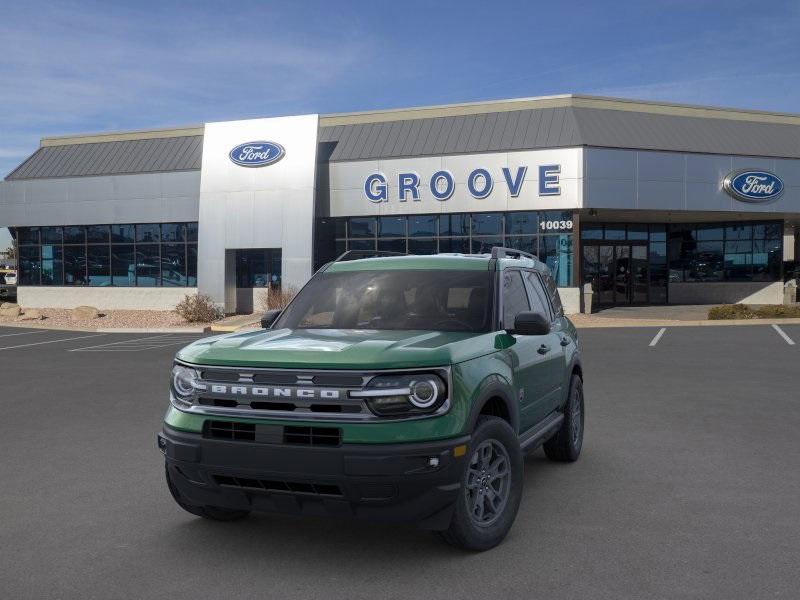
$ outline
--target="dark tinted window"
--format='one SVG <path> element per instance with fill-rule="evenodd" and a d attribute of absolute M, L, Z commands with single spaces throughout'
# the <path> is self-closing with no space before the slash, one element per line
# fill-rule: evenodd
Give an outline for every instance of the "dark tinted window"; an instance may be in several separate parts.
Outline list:
<path fill-rule="evenodd" d="M 109 243 L 109 225 L 93 225 L 86 227 L 87 243 Z"/>
<path fill-rule="evenodd" d="M 547 293 L 544 289 L 540 279 L 536 273 L 529 271 L 525 271 L 524 277 L 528 285 L 529 294 L 530 298 L 531 310 L 543 315 L 547 319 L 552 320 L 552 315 L 547 297 Z"/>
<path fill-rule="evenodd" d="M 545 289 L 548 294 L 550 301 L 556 317 L 563 316 L 564 312 L 557 286 L 553 277 L 548 274 L 542 274 L 541 278 L 544 284 Z"/>
<path fill-rule="evenodd" d="M 110 263 L 110 247 L 107 245 L 89 245 L 87 254 L 88 274 L 88 281 L 90 286 L 108 286 L 111 284 Z"/>
<path fill-rule="evenodd" d="M 157 243 L 160 241 L 160 224 L 140 224 L 136 226 L 136 242 Z"/>
<path fill-rule="evenodd" d="M 351 218 L 349 222 L 349 231 L 350 237 L 374 237 L 376 230 L 376 219 L 372 217 L 359 217 L 357 218 Z"/>
<path fill-rule="evenodd" d="M 420 330 L 482 332 L 489 330 L 491 323 L 491 275 L 488 271 L 397 270 L 326 273 L 315 276 L 302 290 L 280 318 L 275 327 L 319 329 L 326 328 L 381 330 Z"/>
<path fill-rule="evenodd" d="M 481 213 L 472 215 L 472 231 L 473 235 L 484 235 L 503 234 L 503 217 L 502 213 Z"/>
<path fill-rule="evenodd" d="M 399 217 L 394 216 L 390 217 L 379 217 L 379 224 L 378 235 L 381 237 L 398 237 L 406 235 L 406 217 Z"/>
<path fill-rule="evenodd" d="M 134 240 L 134 225 L 111 225 L 111 239 L 112 243 L 132 243 Z"/>
<path fill-rule="evenodd" d="M 437 235 L 437 223 L 438 217 L 434 215 L 419 215 L 409 217 L 408 228 L 409 229 L 408 234 L 413 237 L 433 237 Z"/>
<path fill-rule="evenodd" d="M 506 328 L 513 328 L 516 315 L 520 312 L 531 310 L 520 272 L 516 270 L 505 270 L 502 276 L 503 287 L 502 291 L 503 325 Z"/>

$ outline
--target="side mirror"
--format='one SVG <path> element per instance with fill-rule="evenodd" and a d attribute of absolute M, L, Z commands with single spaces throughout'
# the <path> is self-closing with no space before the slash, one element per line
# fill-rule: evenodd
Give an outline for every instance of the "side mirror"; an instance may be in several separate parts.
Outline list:
<path fill-rule="evenodd" d="M 517 314 L 515 318 L 514 329 L 508 333 L 523 335 L 546 335 L 550 333 L 551 327 L 550 321 L 543 315 L 539 313 L 530 311 L 525 311 Z"/>
<path fill-rule="evenodd" d="M 264 329 L 269 329 L 278 318 L 282 311 L 279 309 L 273 309 L 265 312 L 261 319 L 261 327 Z"/>

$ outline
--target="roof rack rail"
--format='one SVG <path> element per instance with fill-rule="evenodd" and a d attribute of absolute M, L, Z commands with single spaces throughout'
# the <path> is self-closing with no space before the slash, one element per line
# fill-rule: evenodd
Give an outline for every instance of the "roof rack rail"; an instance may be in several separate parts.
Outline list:
<path fill-rule="evenodd" d="M 502 247 L 493 247 L 491 250 L 491 259 L 510 258 L 528 258 L 535 261 L 538 261 L 538 257 L 527 252 L 514 249 Z"/>
<path fill-rule="evenodd" d="M 337 262 L 369 258 L 395 256 L 406 256 L 407 253 L 387 251 L 367 250 L 348 250 L 335 259 L 333 262 Z"/>

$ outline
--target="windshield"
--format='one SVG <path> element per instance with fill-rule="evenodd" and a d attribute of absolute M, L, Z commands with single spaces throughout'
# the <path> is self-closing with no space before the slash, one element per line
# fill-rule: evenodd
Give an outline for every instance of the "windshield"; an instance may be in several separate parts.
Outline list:
<path fill-rule="evenodd" d="M 422 270 L 391 270 L 387 271 L 362 271 L 318 274 L 309 282 L 287 308 L 276 323 L 275 328 L 307 329 L 325 328 L 375 330 L 423 330 L 481 332 L 489 331 L 491 319 L 491 273 L 486 271 Z"/>

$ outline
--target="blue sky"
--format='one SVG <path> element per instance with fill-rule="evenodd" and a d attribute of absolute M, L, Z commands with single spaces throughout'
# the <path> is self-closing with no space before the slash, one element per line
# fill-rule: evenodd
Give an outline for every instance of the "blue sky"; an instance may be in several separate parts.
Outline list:
<path fill-rule="evenodd" d="M 304 113 L 325 113 L 565 93 L 583 93 L 795 112 L 800 112 L 800 3 L 685 0 L 617 2 L 475 2 L 469 1 L 405 2 L 258 2 L 48 2 L 0 0 L 0 175 L 6 174 L 37 148 L 40 136 L 196 124 L 210 121 Z"/>

